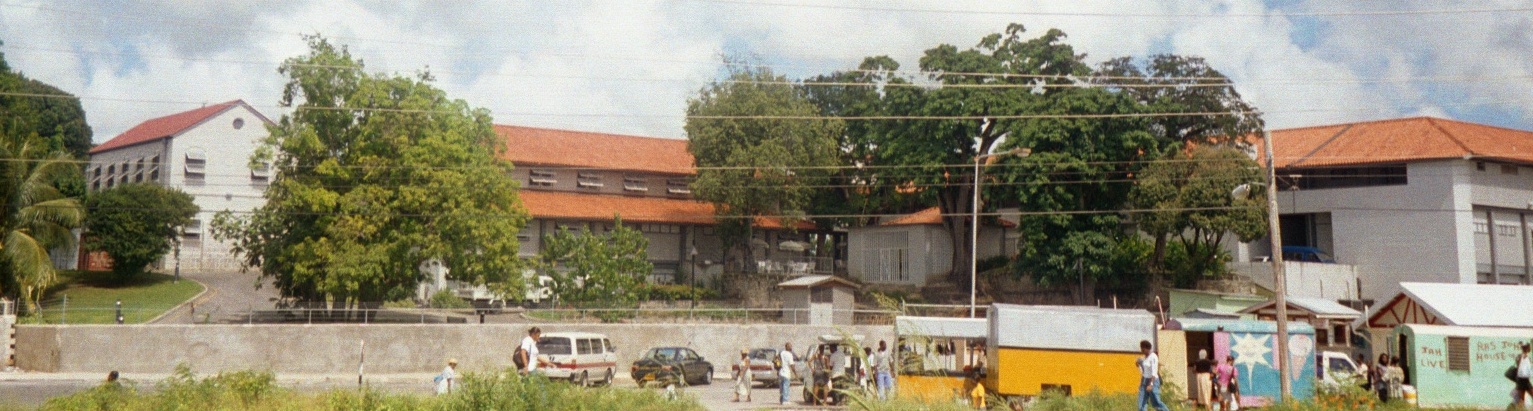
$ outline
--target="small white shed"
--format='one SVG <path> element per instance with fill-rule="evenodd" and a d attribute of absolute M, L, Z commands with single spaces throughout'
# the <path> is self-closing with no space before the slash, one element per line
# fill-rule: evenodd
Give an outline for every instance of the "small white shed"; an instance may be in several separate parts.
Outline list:
<path fill-rule="evenodd" d="M 783 322 L 789 324 L 804 324 L 820 326 L 833 325 L 853 325 L 855 305 L 855 292 L 861 287 L 857 283 L 842 277 L 827 275 L 811 275 L 796 278 L 777 284 L 782 300 Z"/>

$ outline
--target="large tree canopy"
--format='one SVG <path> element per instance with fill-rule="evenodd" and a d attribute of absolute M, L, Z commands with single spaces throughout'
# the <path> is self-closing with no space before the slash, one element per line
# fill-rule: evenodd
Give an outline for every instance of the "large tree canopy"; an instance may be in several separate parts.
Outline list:
<path fill-rule="evenodd" d="M 432 78 L 424 72 L 412 77 L 366 73 L 362 61 L 322 38 L 311 37 L 309 54 L 287 60 L 278 71 L 289 78 L 280 102 L 294 111 L 282 117 L 252 162 L 271 162 L 276 173 L 266 193 L 266 203 L 246 219 L 225 213 L 215 220 L 215 235 L 231 239 L 249 267 L 259 267 L 263 275 L 272 277 L 285 296 L 308 301 L 383 301 L 406 297 L 420 280 L 417 265 L 429 258 L 442 259 L 457 280 L 486 285 L 509 295 L 520 295 L 523 261 L 518 258 L 517 234 L 529 219 L 516 194 L 517 186 L 510 175 L 512 165 L 499 155 L 506 145 L 493 130 L 488 112 L 451 98 L 430 84 Z"/>
<path fill-rule="evenodd" d="M 940 45 L 926 51 L 920 62 L 920 75 L 907 81 L 887 84 L 884 90 L 882 113 L 892 116 L 941 117 L 945 119 L 899 119 L 882 122 L 870 131 L 877 140 L 878 155 L 883 163 L 900 165 L 900 174 L 909 185 L 926 191 L 941 209 L 944 224 L 955 247 L 951 259 L 955 281 L 963 285 L 969 282 L 968 259 L 973 246 L 968 235 L 974 183 L 970 167 L 980 155 L 990 152 L 1009 137 L 1024 134 L 1046 135 L 1036 122 L 1021 117 L 1053 110 L 1050 106 L 1072 77 L 1088 74 L 1090 69 L 1064 40 L 1064 33 L 1053 29 L 1036 38 L 1025 38 L 1023 26 L 1012 24 L 1003 32 L 986 36 L 973 48 L 963 50 L 951 45 Z M 911 87 L 924 84 L 930 87 Z"/>
<path fill-rule="evenodd" d="M 836 141 L 844 126 L 839 120 L 814 118 L 820 116 L 819 109 L 785 78 L 764 67 L 740 67 L 732 70 L 727 80 L 713 83 L 688 102 L 686 129 L 688 148 L 700 170 L 692 186 L 698 198 L 715 204 L 719 231 L 730 248 L 741 250 L 743 261 L 753 260 L 749 243 L 757 217 L 782 218 L 790 222 L 807 213 L 817 186 L 823 185 L 836 162 Z"/>
<path fill-rule="evenodd" d="M 1239 185 L 1262 181 L 1263 177 L 1258 164 L 1241 150 L 1226 146 L 1200 146 L 1190 151 L 1174 151 L 1145 169 L 1138 177 L 1130 199 L 1134 209 L 1154 210 L 1136 215 L 1140 230 L 1157 238 L 1174 238 L 1180 247 L 1179 264 L 1169 266 L 1158 258 L 1152 259 L 1152 272 L 1168 273 L 1184 287 L 1192 287 L 1191 281 L 1210 275 L 1223 274 L 1224 262 L 1220 258 L 1221 245 L 1229 233 L 1244 242 L 1252 241 L 1267 233 L 1267 222 L 1263 195 L 1250 199 L 1232 199 L 1232 190 Z"/>
<path fill-rule="evenodd" d="M 84 241 L 86 248 L 92 251 L 105 251 L 112 259 L 114 273 L 123 279 L 143 272 L 146 267 L 168 253 L 179 237 L 179 229 L 191 221 L 200 210 L 191 196 L 183 191 L 154 184 L 128 184 L 89 194 L 84 204 L 90 211 L 86 220 L 87 234 Z"/>
<path fill-rule="evenodd" d="M 92 132 L 86 120 L 84 111 L 79 101 L 70 94 L 48 84 L 28 78 L 20 73 L 11 71 L 0 53 L 0 132 L 21 135 L 35 134 L 47 142 L 47 148 L 61 150 L 77 158 L 85 158 L 92 145 Z"/>

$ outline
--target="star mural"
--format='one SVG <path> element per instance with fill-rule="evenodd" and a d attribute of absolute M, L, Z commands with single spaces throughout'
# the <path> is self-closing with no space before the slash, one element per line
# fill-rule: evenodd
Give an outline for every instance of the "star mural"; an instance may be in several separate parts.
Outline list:
<path fill-rule="evenodd" d="M 1230 349 L 1235 359 L 1235 366 L 1245 366 L 1247 370 L 1243 374 L 1247 380 L 1244 384 L 1248 386 L 1252 383 L 1252 372 L 1257 365 L 1272 367 L 1266 358 L 1271 351 L 1269 347 L 1269 336 L 1265 335 L 1243 334 L 1236 334 L 1232 336 L 1234 341 Z"/>

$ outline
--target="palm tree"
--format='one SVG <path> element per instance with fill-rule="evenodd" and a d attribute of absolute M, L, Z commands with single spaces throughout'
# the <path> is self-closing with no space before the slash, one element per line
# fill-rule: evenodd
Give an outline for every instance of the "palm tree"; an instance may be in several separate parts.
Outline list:
<path fill-rule="evenodd" d="M 43 291 L 56 281 L 56 273 L 48 253 L 48 249 L 73 243 L 71 230 L 82 226 L 85 210 L 77 199 L 68 197 L 59 190 L 59 182 L 78 177 L 80 169 L 73 158 L 63 151 L 51 148 L 47 142 L 33 134 L 5 133 L 0 130 L 0 295 L 19 297 L 29 310 L 34 308 Z"/>

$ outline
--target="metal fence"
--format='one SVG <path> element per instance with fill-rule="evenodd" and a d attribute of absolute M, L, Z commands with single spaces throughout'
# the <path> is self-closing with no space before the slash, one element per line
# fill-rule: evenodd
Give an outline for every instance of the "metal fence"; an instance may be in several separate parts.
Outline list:
<path fill-rule="evenodd" d="M 238 310 L 201 310 L 160 319 L 159 323 L 202 324 L 374 324 L 570 323 L 614 323 L 647 324 L 681 323 L 774 324 L 793 318 L 808 318 L 808 309 L 713 307 L 699 307 L 651 308 L 543 308 L 533 309 L 513 308 L 447 309 L 425 308 L 253 308 Z M 136 307 L 131 305 L 100 307 L 74 306 L 60 303 L 49 305 L 23 319 L 24 323 L 65 325 L 94 324 L 144 323 L 166 312 L 169 307 Z M 852 310 L 853 325 L 892 325 L 897 312 L 884 310 Z"/>

